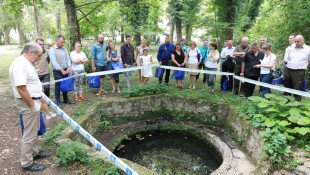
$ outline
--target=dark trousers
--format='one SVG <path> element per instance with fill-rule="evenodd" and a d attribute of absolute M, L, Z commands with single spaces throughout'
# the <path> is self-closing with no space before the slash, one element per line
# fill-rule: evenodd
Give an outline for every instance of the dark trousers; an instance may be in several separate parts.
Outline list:
<path fill-rule="evenodd" d="M 198 70 L 202 70 L 201 69 L 205 70 L 205 64 L 201 63 L 198 65 Z M 203 74 L 203 83 L 206 83 L 206 78 L 207 80 L 206 75 L 206 74 Z M 198 73 L 197 77 L 196 75 L 196 80 L 200 79 L 199 78 L 200 73 Z"/>
<path fill-rule="evenodd" d="M 232 59 L 228 59 L 224 61 L 222 65 L 222 72 L 228 72 L 233 73 L 234 71 L 235 64 L 233 63 Z M 231 76 L 222 75 L 221 80 L 221 90 L 225 89 L 223 88 L 223 84 L 226 78 L 228 77 L 228 91 L 231 91 L 233 87 L 233 78 L 232 74 Z"/>
<path fill-rule="evenodd" d="M 290 69 L 286 67 L 284 70 L 284 83 L 283 81 L 284 87 L 285 87 L 294 89 L 299 90 L 301 89 L 305 76 L 305 71 L 304 69 L 300 69 L 294 70 L 295 69 Z M 294 95 L 296 101 L 301 101 L 301 99 L 302 97 L 298 95 Z M 284 95 L 292 95 L 289 93 L 285 92 Z"/>
<path fill-rule="evenodd" d="M 165 83 L 168 84 L 170 77 L 170 69 L 163 69 L 163 73 L 162 76 L 159 77 L 159 82 L 161 83 L 163 78 L 164 72 L 165 74 Z M 164 60 L 163 62 L 162 60 L 162 65 L 169 66 L 171 66 L 171 61 L 169 60 Z"/>
<path fill-rule="evenodd" d="M 245 97 L 247 97 L 252 96 L 256 85 L 254 84 L 249 83 L 245 82 L 244 85 L 244 93 Z M 259 77 L 255 76 L 248 76 L 244 77 L 249 79 L 258 81 Z"/>
<path fill-rule="evenodd" d="M 50 73 L 42 75 L 39 75 L 39 78 L 42 83 L 49 82 L 50 82 Z M 47 97 L 50 97 L 50 86 L 49 84 L 47 85 L 43 85 L 43 89 L 44 93 Z"/>
<path fill-rule="evenodd" d="M 60 86 L 61 82 L 56 82 L 55 85 L 55 95 L 56 101 L 57 103 L 61 103 L 60 98 Z M 55 70 L 53 70 L 54 78 L 56 80 L 68 77 L 68 75 L 62 75 L 61 71 Z M 68 96 L 67 92 L 63 92 L 62 95 L 63 93 L 63 98 L 64 102 L 67 102 L 68 100 Z"/>
<path fill-rule="evenodd" d="M 238 94 L 239 92 L 239 86 L 240 88 L 240 93 L 244 93 L 244 83 L 241 83 L 241 88 L 240 85 L 240 81 L 236 79 L 234 79 L 233 84 L 234 94 Z M 234 74 L 238 76 L 240 76 L 241 70 L 241 64 L 237 64 L 236 62 L 234 69 Z"/>

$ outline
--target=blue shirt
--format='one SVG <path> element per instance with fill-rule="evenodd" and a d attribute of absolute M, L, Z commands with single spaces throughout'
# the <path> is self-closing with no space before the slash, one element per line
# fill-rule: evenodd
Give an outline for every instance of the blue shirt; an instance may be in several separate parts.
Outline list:
<path fill-rule="evenodd" d="M 184 43 L 184 45 L 182 45 L 182 49 L 184 53 L 188 53 L 189 47 L 188 49 L 188 45 L 187 47 Z"/>
<path fill-rule="evenodd" d="M 163 43 L 165 44 L 160 45 L 158 52 L 157 58 L 158 62 L 160 62 L 166 60 L 171 60 L 171 55 L 173 51 L 174 47 L 174 45 L 170 43 L 169 44 Z"/>
<path fill-rule="evenodd" d="M 199 49 L 201 53 L 202 57 L 202 63 L 205 64 L 207 57 L 210 51 L 210 48 L 207 46 L 200 46 Z"/>
<path fill-rule="evenodd" d="M 64 47 L 60 48 L 56 45 L 54 46 L 53 47 L 53 48 L 49 50 L 48 55 L 50 59 L 52 66 L 53 70 L 60 70 L 62 68 L 66 68 L 71 67 L 71 60 L 66 49 Z M 57 50 L 56 52 L 59 53 L 61 53 L 63 58 L 65 59 L 61 61 L 63 62 L 62 64 L 58 62 L 56 55 L 55 50 L 53 49 L 57 49 Z M 58 51 L 60 51 L 61 52 L 57 52 Z"/>
<path fill-rule="evenodd" d="M 106 44 L 101 45 L 97 42 L 98 43 L 93 44 L 90 51 L 91 57 L 91 58 L 95 60 L 95 64 L 98 66 L 103 66 L 107 65 L 106 54 L 107 48 L 108 50 L 108 45 Z"/>

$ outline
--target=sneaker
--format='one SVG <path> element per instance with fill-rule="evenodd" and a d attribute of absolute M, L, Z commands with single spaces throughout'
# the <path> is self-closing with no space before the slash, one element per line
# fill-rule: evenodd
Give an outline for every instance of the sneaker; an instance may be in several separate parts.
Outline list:
<path fill-rule="evenodd" d="M 32 164 L 26 167 L 22 167 L 22 170 L 25 171 L 41 171 L 45 169 L 47 167 L 43 164 L 37 163 L 32 163 Z"/>
<path fill-rule="evenodd" d="M 111 92 L 111 93 L 115 93 L 116 91 L 114 88 Z"/>
<path fill-rule="evenodd" d="M 55 117 L 56 117 L 57 114 L 50 112 L 50 114 L 48 115 L 46 115 L 46 119 L 49 120 Z"/>
<path fill-rule="evenodd" d="M 121 92 L 119 88 L 117 90 L 118 95 L 119 94 L 121 93 Z"/>

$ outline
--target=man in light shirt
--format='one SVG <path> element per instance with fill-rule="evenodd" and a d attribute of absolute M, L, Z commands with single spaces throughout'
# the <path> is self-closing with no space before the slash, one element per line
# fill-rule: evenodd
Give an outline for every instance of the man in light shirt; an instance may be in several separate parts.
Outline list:
<path fill-rule="evenodd" d="M 67 51 L 64 47 L 65 39 L 62 35 L 58 35 L 56 43 L 49 51 L 49 55 L 52 65 L 54 77 L 55 81 L 56 80 L 68 77 L 70 73 L 71 69 L 71 61 Z M 60 86 L 61 82 L 56 82 L 55 85 L 55 96 L 57 104 L 58 107 L 59 105 L 59 108 L 62 108 L 62 104 L 60 100 Z M 67 92 L 63 92 L 63 102 L 69 104 L 74 104 L 74 102 L 70 101 L 68 97 L 68 93 Z"/>
<path fill-rule="evenodd" d="M 234 53 L 235 47 L 233 45 L 233 41 L 231 40 L 227 40 L 227 47 L 223 48 L 220 57 L 222 59 L 224 59 L 224 62 L 221 63 L 220 66 L 221 71 L 225 72 L 229 72 L 233 73 L 234 69 L 234 64 L 232 60 L 233 57 L 234 59 Z M 232 90 L 233 84 L 233 76 L 227 76 L 223 75 L 221 78 L 221 91 L 223 91 L 223 85 L 226 78 L 228 78 L 229 86 L 228 85 L 228 90 Z"/>
<path fill-rule="evenodd" d="M 295 46 L 290 47 L 287 52 L 287 55 L 285 59 L 287 62 L 284 72 L 285 72 L 284 77 L 284 85 L 285 87 L 294 89 L 299 90 L 301 89 L 305 76 L 305 72 L 309 65 L 310 59 L 310 47 L 304 43 L 304 37 L 301 35 L 297 35 L 294 40 L 295 40 Z M 301 96 L 297 95 L 294 95 L 296 101 L 301 101 Z M 284 95 L 292 95 L 289 93 L 285 92 Z"/>
<path fill-rule="evenodd" d="M 22 137 L 21 142 L 21 158 L 20 158 L 22 169 L 26 171 L 40 171 L 45 169 L 45 165 L 43 164 L 33 162 L 33 160 L 50 156 L 49 152 L 44 152 L 40 151 L 40 146 L 36 140 L 38 131 L 40 126 L 40 110 L 42 93 L 42 84 L 33 65 L 35 61 L 39 60 L 43 53 L 42 48 L 36 43 L 32 43 L 25 46 L 23 50 L 21 55 L 12 63 L 9 69 L 9 75 L 14 96 L 16 100 L 16 104 L 20 114 L 22 115 L 22 119 L 24 124 L 24 128 Z"/>

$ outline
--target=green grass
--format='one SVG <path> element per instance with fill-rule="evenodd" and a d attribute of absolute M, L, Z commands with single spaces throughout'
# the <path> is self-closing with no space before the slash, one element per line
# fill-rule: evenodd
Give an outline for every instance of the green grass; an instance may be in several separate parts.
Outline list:
<path fill-rule="evenodd" d="M 17 47 L 19 46 L 17 45 L 1 45 L 0 48 L 0 81 L 1 83 L 5 83 L 9 82 L 9 77 L 8 73 L 10 65 L 15 59 L 16 58 L 20 55 L 21 49 Z"/>

